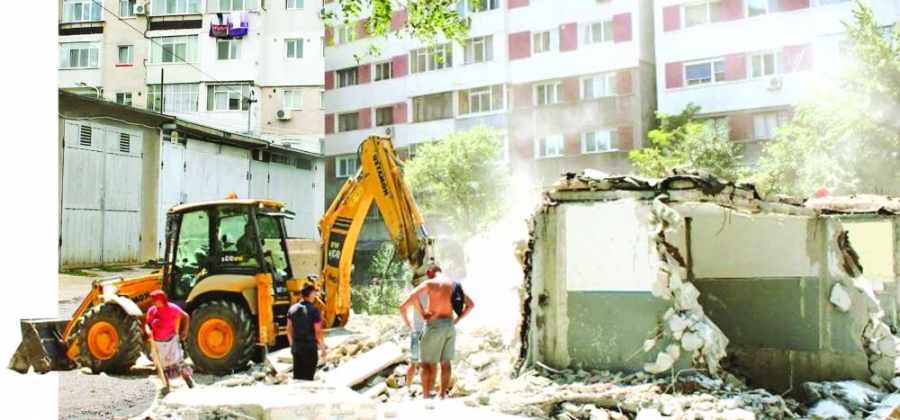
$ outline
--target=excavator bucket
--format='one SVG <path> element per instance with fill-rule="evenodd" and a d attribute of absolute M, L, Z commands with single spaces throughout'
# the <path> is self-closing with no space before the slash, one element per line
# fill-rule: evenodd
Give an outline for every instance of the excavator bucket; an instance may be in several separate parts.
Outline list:
<path fill-rule="evenodd" d="M 66 347 L 61 338 L 62 332 L 70 321 L 69 319 L 59 318 L 57 319 L 30 319 L 21 321 L 22 341 L 10 361 L 8 368 L 23 374 L 27 373 L 30 367 L 36 372 L 41 374 L 55 370 L 68 370 L 74 368 L 75 364 L 66 357 Z"/>

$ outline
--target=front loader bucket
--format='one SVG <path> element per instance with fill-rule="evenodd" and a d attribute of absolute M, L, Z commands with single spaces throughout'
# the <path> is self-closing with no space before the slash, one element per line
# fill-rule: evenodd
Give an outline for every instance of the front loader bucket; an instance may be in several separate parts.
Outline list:
<path fill-rule="evenodd" d="M 55 370 L 68 370 L 74 368 L 75 364 L 66 357 L 66 345 L 61 340 L 62 332 L 70 321 L 70 319 L 34 319 L 21 321 L 22 341 L 10 361 L 8 368 L 23 374 L 27 373 L 30 367 L 36 372 L 41 374 Z"/>

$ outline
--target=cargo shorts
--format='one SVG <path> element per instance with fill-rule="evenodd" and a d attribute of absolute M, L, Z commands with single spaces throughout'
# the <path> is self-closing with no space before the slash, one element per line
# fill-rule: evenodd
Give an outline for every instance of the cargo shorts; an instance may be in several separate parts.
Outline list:
<path fill-rule="evenodd" d="M 455 327 L 452 319 L 444 318 L 428 322 L 423 330 L 420 342 L 420 359 L 421 363 L 437 363 L 443 361 L 452 361 L 455 357 L 455 340 L 456 336 Z"/>

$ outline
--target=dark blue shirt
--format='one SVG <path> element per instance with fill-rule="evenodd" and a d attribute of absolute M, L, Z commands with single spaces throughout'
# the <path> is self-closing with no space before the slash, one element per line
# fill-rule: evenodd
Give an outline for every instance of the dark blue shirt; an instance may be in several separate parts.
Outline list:
<path fill-rule="evenodd" d="M 305 301 L 300 301 L 289 309 L 288 316 L 292 324 L 293 349 L 303 348 L 307 349 L 317 347 L 315 332 L 315 324 L 321 322 L 320 311 L 312 304 Z"/>

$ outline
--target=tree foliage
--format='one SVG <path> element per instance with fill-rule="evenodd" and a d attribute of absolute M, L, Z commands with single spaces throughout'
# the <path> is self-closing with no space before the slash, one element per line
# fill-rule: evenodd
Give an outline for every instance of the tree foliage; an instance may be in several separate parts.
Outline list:
<path fill-rule="evenodd" d="M 821 187 L 838 194 L 862 193 L 900 194 L 900 136 L 900 48 L 900 31 L 882 28 L 875 19 L 872 9 L 855 0 L 854 23 L 843 22 L 848 40 L 843 69 L 831 77 L 823 75 L 820 83 L 797 107 L 792 123 L 776 131 L 776 138 L 765 147 L 756 181 L 763 191 L 808 196 Z"/>
<path fill-rule="evenodd" d="M 325 20 L 330 25 L 337 23 L 347 25 L 359 20 L 363 11 L 372 11 L 366 22 L 366 31 L 370 36 L 387 38 L 392 35 L 391 26 L 394 12 L 407 8 L 407 24 L 396 36 L 409 36 L 433 46 L 439 42 L 454 41 L 461 45 L 465 42 L 471 20 L 465 13 L 460 14 L 461 0 L 406 0 L 401 2 L 397 0 L 337 0 L 339 12 L 330 11 L 326 13 Z M 377 43 L 370 43 L 368 53 L 377 55 L 380 51 Z M 470 0 L 471 8 L 481 8 L 486 0 Z"/>
<path fill-rule="evenodd" d="M 729 180 L 736 180 L 741 174 L 741 146 L 728 141 L 727 133 L 718 131 L 695 118 L 701 107 L 690 103 L 679 115 L 671 115 L 656 113 L 659 127 L 650 131 L 648 135 L 650 143 L 649 147 L 632 150 L 629 154 L 629 158 L 643 176 L 652 177 L 664 177 L 673 170 L 691 170 L 704 171 Z"/>
<path fill-rule="evenodd" d="M 416 156 L 404 165 L 404 176 L 417 198 L 419 206 L 425 217 L 440 220 L 451 228 L 461 242 L 486 229 L 502 216 L 505 202 L 504 193 L 509 176 L 505 167 L 495 163 L 502 152 L 502 136 L 495 130 L 477 126 L 469 131 L 451 133 L 443 140 L 420 144 L 416 150 Z"/>

